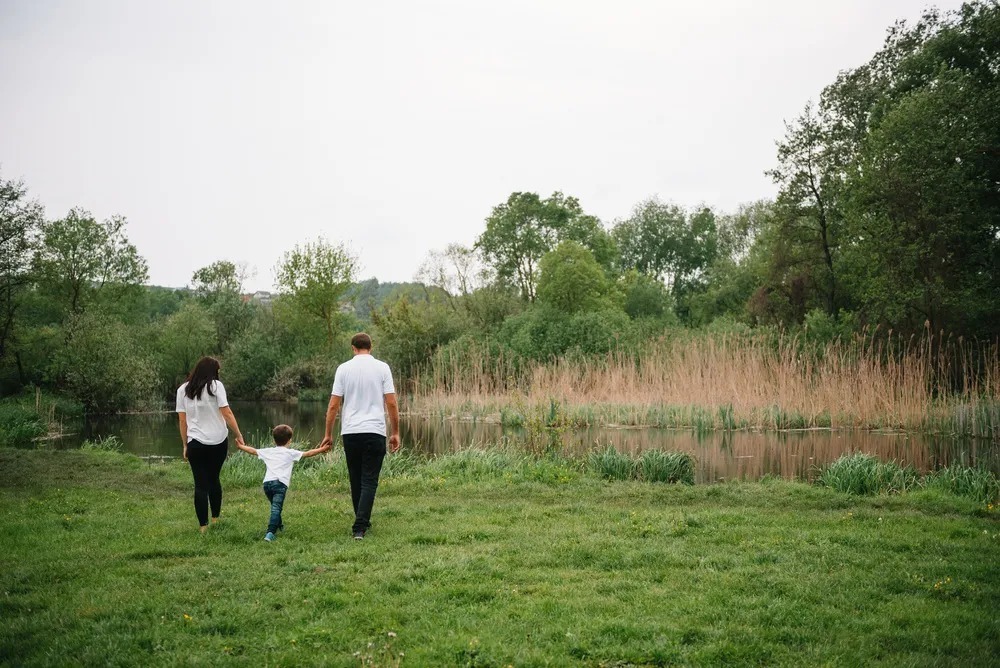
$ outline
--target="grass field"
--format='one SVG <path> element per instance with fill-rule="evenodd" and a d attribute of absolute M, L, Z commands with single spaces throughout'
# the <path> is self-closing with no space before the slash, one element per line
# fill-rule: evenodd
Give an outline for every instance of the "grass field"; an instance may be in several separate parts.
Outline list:
<path fill-rule="evenodd" d="M 19 665 L 643 666 L 648 665 L 993 665 L 1000 654 L 1000 515 L 992 505 L 929 488 L 896 495 L 852 496 L 817 486 L 779 481 L 701 486 L 607 481 L 545 463 L 505 470 L 458 457 L 426 466 L 399 458 L 386 472 L 368 539 L 351 541 L 349 499 L 341 466 L 311 462 L 294 476 L 285 511 L 286 530 L 273 545 L 261 541 L 267 510 L 259 485 L 261 464 L 242 457 L 227 463 L 222 523 L 200 536 L 191 506 L 189 473 L 182 463 L 153 464 L 112 452 L 0 451 L 2 570 L 0 574 L 0 664 Z"/>

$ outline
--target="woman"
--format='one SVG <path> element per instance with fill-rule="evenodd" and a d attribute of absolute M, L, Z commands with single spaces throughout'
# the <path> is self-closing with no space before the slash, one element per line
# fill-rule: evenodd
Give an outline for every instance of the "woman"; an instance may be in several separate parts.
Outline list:
<path fill-rule="evenodd" d="M 237 444 L 245 444 L 234 415 L 229 407 L 225 388 L 219 379 L 220 363 L 212 357 L 203 357 L 198 362 L 185 383 L 178 388 L 176 402 L 184 459 L 190 463 L 195 485 L 194 504 L 202 533 L 206 532 L 209 522 L 209 505 L 213 523 L 217 522 L 221 510 L 222 490 L 219 476 L 228 451 L 228 428 L 235 432 Z"/>

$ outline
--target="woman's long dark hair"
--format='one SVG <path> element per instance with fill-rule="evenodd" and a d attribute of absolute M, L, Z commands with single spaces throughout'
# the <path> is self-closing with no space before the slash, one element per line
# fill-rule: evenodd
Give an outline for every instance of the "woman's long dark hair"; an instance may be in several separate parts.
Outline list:
<path fill-rule="evenodd" d="M 188 378 L 185 390 L 185 395 L 190 399 L 200 398 L 202 394 L 203 389 L 207 389 L 209 396 L 215 396 L 211 386 L 211 382 L 219 379 L 220 363 L 214 358 L 206 356 L 201 358 L 197 363 Z"/>

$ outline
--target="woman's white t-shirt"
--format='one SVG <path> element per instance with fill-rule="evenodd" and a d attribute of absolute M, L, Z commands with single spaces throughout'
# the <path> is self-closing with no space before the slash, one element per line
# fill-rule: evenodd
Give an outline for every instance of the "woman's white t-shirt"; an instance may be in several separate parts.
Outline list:
<path fill-rule="evenodd" d="M 228 435 L 228 428 L 219 410 L 229 405 L 225 389 L 221 381 L 213 380 L 201 391 L 201 396 L 190 400 L 185 393 L 187 383 L 182 384 L 177 391 L 176 400 L 176 413 L 186 413 L 187 427 L 187 441 L 196 440 L 207 445 L 215 445 L 224 442 Z M 209 394 L 209 387 L 214 395 Z"/>

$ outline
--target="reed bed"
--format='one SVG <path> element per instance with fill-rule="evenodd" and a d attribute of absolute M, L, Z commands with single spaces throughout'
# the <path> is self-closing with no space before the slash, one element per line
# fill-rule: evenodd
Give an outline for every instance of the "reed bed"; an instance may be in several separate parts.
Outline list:
<path fill-rule="evenodd" d="M 909 430 L 984 438 L 1000 438 L 1000 346 L 929 335 L 902 340 L 892 336 L 860 335 L 849 341 L 838 340 L 821 347 L 810 346 L 797 337 L 754 335 L 681 335 L 662 337 L 637 350 L 619 350 L 599 357 L 570 356 L 545 362 L 528 362 L 477 346 L 437 358 L 417 377 L 407 408 L 413 413 L 477 417 L 515 421 L 550 411 L 553 401 L 559 404 L 570 425 L 612 424 L 715 429 L 747 429 L 848 428 Z"/>

